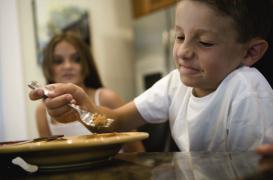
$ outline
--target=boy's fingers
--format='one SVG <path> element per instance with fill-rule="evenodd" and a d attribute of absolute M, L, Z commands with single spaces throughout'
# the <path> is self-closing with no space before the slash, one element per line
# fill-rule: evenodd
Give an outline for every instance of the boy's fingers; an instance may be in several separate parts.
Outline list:
<path fill-rule="evenodd" d="M 71 110 L 67 112 L 64 114 L 61 115 L 63 116 L 56 117 L 57 121 L 64 123 L 72 122 L 76 120 L 79 120 L 80 118 L 79 113 L 72 109 Z"/>
<path fill-rule="evenodd" d="M 65 106 L 69 103 L 70 103 L 73 98 L 70 94 L 65 94 L 58 96 L 54 98 L 46 98 L 44 102 L 47 108 L 50 109 L 54 109 L 59 108 L 63 106 L 67 107 Z"/>
<path fill-rule="evenodd" d="M 71 94 L 77 102 L 81 102 L 86 98 L 85 94 L 83 90 L 77 86 L 71 83 L 62 84 L 60 83 L 58 83 L 56 84 L 47 85 L 46 88 L 49 89 L 50 89 L 50 94 L 47 96 L 53 98 L 57 96 L 59 96 L 63 94 Z"/>
<path fill-rule="evenodd" d="M 70 83 L 58 83 L 54 84 L 50 84 L 44 87 L 50 92 L 49 97 L 53 97 L 58 96 L 64 94 L 73 94 L 75 90 L 76 92 L 77 87 L 74 84 Z"/>
<path fill-rule="evenodd" d="M 29 98 L 32 100 L 36 100 L 40 99 L 44 97 L 44 91 L 41 89 L 36 89 L 38 90 L 33 90 L 29 92 Z"/>
<path fill-rule="evenodd" d="M 72 110 L 71 109 L 69 106 L 59 106 L 61 107 L 52 108 L 48 108 L 47 110 L 50 116 L 55 117 L 53 118 L 58 117 L 59 117 Z"/>
<path fill-rule="evenodd" d="M 54 117 L 55 120 L 59 122 L 64 123 L 75 121 L 77 119 L 79 119 L 79 114 L 74 110 L 69 107 L 60 107 L 62 108 L 58 108 L 53 110 L 49 110 L 48 112 L 50 116 Z"/>
<path fill-rule="evenodd" d="M 70 122 L 74 120 L 79 118 L 79 116 L 77 112 L 67 105 L 67 104 L 71 102 L 72 96 L 68 94 L 64 95 L 62 95 L 55 98 L 46 98 L 44 102 L 46 104 L 48 113 L 52 117 L 56 120 L 63 123 Z"/>
<path fill-rule="evenodd" d="M 262 145 L 257 148 L 256 151 L 258 153 L 262 155 L 272 155 L 273 157 L 273 144 L 265 144 L 267 145 Z"/>

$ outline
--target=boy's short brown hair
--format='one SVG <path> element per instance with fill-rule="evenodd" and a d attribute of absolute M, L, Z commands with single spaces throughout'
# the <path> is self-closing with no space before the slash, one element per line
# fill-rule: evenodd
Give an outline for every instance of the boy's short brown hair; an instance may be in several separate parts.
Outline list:
<path fill-rule="evenodd" d="M 238 41 L 242 43 L 247 41 L 252 38 L 259 37 L 267 40 L 271 28 L 273 19 L 272 14 L 273 9 L 272 6 L 272 0 L 191 0 L 194 1 L 198 1 L 202 3 L 205 3 L 209 5 L 221 14 L 225 16 L 229 16 L 233 20 L 236 30 L 238 34 Z"/>

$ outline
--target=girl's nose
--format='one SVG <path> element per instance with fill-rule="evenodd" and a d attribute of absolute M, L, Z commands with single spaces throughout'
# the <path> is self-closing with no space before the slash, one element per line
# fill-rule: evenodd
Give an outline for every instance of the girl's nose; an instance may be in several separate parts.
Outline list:
<path fill-rule="evenodd" d="M 72 65 L 71 61 L 68 59 L 67 58 L 64 62 L 64 64 L 63 64 L 65 68 L 70 68 Z"/>

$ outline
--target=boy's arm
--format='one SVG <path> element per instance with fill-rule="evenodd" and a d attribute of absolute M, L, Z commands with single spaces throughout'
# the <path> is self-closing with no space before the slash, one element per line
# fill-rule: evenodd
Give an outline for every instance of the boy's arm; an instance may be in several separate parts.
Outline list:
<path fill-rule="evenodd" d="M 97 112 L 105 115 L 110 118 L 118 120 L 110 127 L 111 131 L 126 131 L 130 130 L 135 129 L 145 123 L 144 119 L 142 118 L 135 105 L 133 101 L 117 109 L 113 110 L 103 107 L 98 107 L 89 99 L 87 94 L 79 87 L 73 84 L 69 83 L 66 84 L 58 83 L 47 86 L 52 91 L 48 94 L 48 98 L 45 99 L 44 102 L 49 113 L 51 117 L 60 122 L 66 122 L 74 120 L 80 118 L 77 116 L 72 116 L 71 108 L 66 104 L 73 102 L 73 101 L 80 106 L 86 110 L 93 112 Z M 45 97 L 43 95 L 43 90 L 38 89 L 30 92 L 29 95 L 30 99 L 35 100 Z"/>
<path fill-rule="evenodd" d="M 134 129 L 136 129 L 142 125 L 146 124 L 145 123 L 145 121 L 142 117 L 138 111 L 134 102 L 132 101 L 128 103 L 113 111 L 113 115 L 114 119 L 117 119 L 118 124 L 116 129 L 118 129 L 122 131 L 128 131 Z"/>

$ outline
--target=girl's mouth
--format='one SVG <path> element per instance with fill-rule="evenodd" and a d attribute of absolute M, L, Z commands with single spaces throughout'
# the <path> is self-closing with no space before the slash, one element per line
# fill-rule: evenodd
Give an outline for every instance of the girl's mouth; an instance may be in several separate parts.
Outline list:
<path fill-rule="evenodd" d="M 65 79 L 70 79 L 74 77 L 74 75 L 72 74 L 64 74 L 62 77 Z"/>

